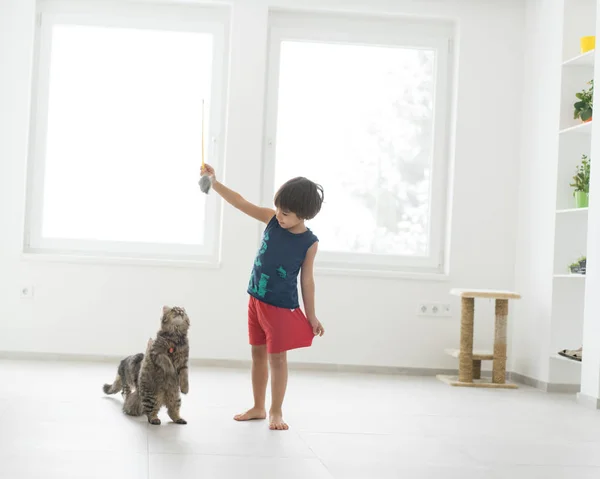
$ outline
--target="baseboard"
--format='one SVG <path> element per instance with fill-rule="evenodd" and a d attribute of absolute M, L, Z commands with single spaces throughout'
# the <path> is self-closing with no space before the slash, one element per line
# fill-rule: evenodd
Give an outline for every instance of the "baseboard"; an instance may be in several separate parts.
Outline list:
<path fill-rule="evenodd" d="M 434 377 L 439 374 L 457 374 L 457 370 L 447 369 L 380 366 L 353 365 L 345 364 L 290 362 L 288 367 L 292 370 L 296 370 L 328 372 L 391 375 L 422 376 L 430 376 Z M 0 351 L 0 359 L 19 360 L 52 361 L 90 362 L 103 363 L 116 363 L 121 360 L 122 356 L 69 354 L 60 353 L 23 352 L 9 351 Z M 204 358 L 193 358 L 189 360 L 192 366 L 237 369 L 249 369 L 251 365 L 251 360 L 216 359 Z M 483 376 L 491 374 L 490 372 L 482 371 Z"/>
<path fill-rule="evenodd" d="M 352 365 L 344 364 L 321 363 L 289 362 L 289 366 L 290 370 L 325 372 L 349 373 L 366 374 L 394 375 L 417 376 L 435 376 L 439 374 L 456 374 L 457 370 L 445 369 L 378 366 Z M 190 364 L 194 366 L 205 367 L 229 368 L 242 369 L 249 369 L 251 365 L 251 360 L 209 359 L 190 359 Z"/>
<path fill-rule="evenodd" d="M 509 372 L 507 375 L 509 380 L 514 382 L 532 387 L 543 391 L 548 392 L 548 383 L 514 372 Z"/>
<path fill-rule="evenodd" d="M 580 385 L 576 384 L 549 383 L 514 372 L 509 372 L 508 376 L 511 381 L 533 387 L 542 391 L 550 393 L 557 393 L 574 394 L 580 392 Z"/>
<path fill-rule="evenodd" d="M 104 363 L 110 363 L 121 360 L 123 358 L 109 355 L 94 355 L 78 354 L 56 353 L 34 352 L 8 351 L 0 351 L 0 359 L 10 360 L 51 361 L 81 362 Z"/>
<path fill-rule="evenodd" d="M 587 408 L 592 409 L 600 409 L 600 398 L 595 397 L 583 394 L 580 391 L 577 395 L 577 403 Z"/>
<path fill-rule="evenodd" d="M 553 383 L 549 383 L 547 387 L 546 392 L 553 393 L 576 394 L 578 394 L 581 388 L 580 384 L 567 384 Z"/>
<path fill-rule="evenodd" d="M 438 375 L 455 375 L 459 372 L 455 369 L 422 368 L 341 364 L 321 363 L 289 362 L 289 370 L 324 372 L 391 375 L 416 376 L 434 377 Z M 54 361 L 62 361 L 108 363 L 117 363 L 123 358 L 120 356 L 53 353 L 5 351 L 0 351 L 0 359 L 19 360 Z M 508 372 L 507 377 L 511 381 L 533 387 L 540 390 L 551 393 L 579 393 L 580 385 L 548 383 L 513 372 Z M 189 360 L 192 366 L 237 369 L 250 369 L 251 360 L 215 359 L 194 358 Z M 482 377 L 491 377 L 491 371 L 482 371 Z"/>

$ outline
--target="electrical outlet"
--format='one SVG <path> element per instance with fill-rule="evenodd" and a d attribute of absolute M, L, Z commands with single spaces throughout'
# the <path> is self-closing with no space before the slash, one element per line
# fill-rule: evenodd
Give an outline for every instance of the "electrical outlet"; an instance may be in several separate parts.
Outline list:
<path fill-rule="evenodd" d="M 434 303 L 420 303 L 418 306 L 418 316 L 435 317 L 450 317 L 452 316 L 450 304 Z"/>
<path fill-rule="evenodd" d="M 23 299 L 32 299 L 33 297 L 33 286 L 29 285 L 25 285 L 27 286 L 22 286 L 20 292 L 20 297 Z"/>

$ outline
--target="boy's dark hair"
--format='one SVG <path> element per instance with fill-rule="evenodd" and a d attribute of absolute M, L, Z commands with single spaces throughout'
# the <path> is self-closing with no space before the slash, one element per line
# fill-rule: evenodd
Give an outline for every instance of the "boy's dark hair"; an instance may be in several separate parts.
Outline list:
<path fill-rule="evenodd" d="M 324 198 L 323 187 L 303 177 L 296 177 L 283 184 L 277 192 L 274 199 L 274 203 L 277 208 L 296 214 L 300 219 L 309 220 L 315 217 L 320 211 Z"/>

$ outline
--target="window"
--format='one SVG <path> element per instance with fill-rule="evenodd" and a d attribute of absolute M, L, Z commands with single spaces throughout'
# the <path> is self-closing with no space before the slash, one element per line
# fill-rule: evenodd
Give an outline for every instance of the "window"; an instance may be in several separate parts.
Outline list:
<path fill-rule="evenodd" d="M 416 25 L 394 21 L 360 20 L 277 13 L 272 16 L 268 92 L 266 167 L 266 196 L 269 200 L 278 186 L 291 177 L 306 176 L 324 185 L 326 201 L 320 215 L 309 224 L 320 238 L 321 265 L 359 269 L 382 269 L 438 272 L 443 262 L 447 142 L 446 135 L 448 92 L 448 54 L 451 29 L 443 25 Z"/>
<path fill-rule="evenodd" d="M 197 184 L 201 159 L 203 103 L 206 154 L 212 163 L 219 163 L 217 146 L 222 124 L 222 93 L 226 16 L 219 10 L 154 6 L 152 10 L 122 2 L 104 10 L 92 4 L 86 9 L 79 6 L 67 12 L 63 3 L 47 5 L 40 15 L 32 145 L 32 173 L 27 248 L 32 251 L 61 252 L 138 257 L 215 260 L 217 255 L 218 217 L 215 198 L 201 193 Z"/>

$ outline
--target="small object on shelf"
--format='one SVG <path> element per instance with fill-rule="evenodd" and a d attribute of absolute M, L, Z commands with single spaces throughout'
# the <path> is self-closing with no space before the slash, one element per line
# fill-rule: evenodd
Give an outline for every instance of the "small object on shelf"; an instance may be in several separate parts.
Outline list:
<path fill-rule="evenodd" d="M 580 265 L 577 263 L 573 263 L 569 266 L 569 270 L 571 274 L 580 274 Z"/>
<path fill-rule="evenodd" d="M 559 355 L 568 359 L 580 362 L 582 361 L 582 347 L 578 348 L 580 349 L 574 350 L 569 350 L 565 349 L 561 351 L 558 352 Z"/>
<path fill-rule="evenodd" d="M 589 191 L 591 159 L 586 155 L 582 155 L 582 159 L 581 164 L 577 166 L 576 174 L 573 177 L 573 182 L 569 186 L 574 188 L 573 196 L 574 195 L 577 208 L 587 208 L 589 203 Z"/>
<path fill-rule="evenodd" d="M 585 275 L 586 273 L 586 265 L 587 261 L 585 255 L 578 260 L 579 268 L 579 274 L 581 274 Z"/>
<path fill-rule="evenodd" d="M 580 38 L 580 50 L 582 54 L 595 49 L 595 36 L 585 36 Z"/>
<path fill-rule="evenodd" d="M 571 274 L 581 275 L 585 275 L 586 273 L 586 257 L 582 256 L 575 262 L 570 265 L 569 266 L 569 270 Z"/>
<path fill-rule="evenodd" d="M 587 208 L 589 205 L 589 195 L 587 192 L 581 191 L 575 191 L 574 194 L 576 206 L 576 208 Z"/>
<path fill-rule="evenodd" d="M 592 86 L 587 90 L 583 90 L 575 95 L 578 101 L 574 103 L 574 119 L 579 119 L 584 122 L 588 122 L 592 120 L 593 112 L 594 81 L 593 79 L 586 83 Z"/>

